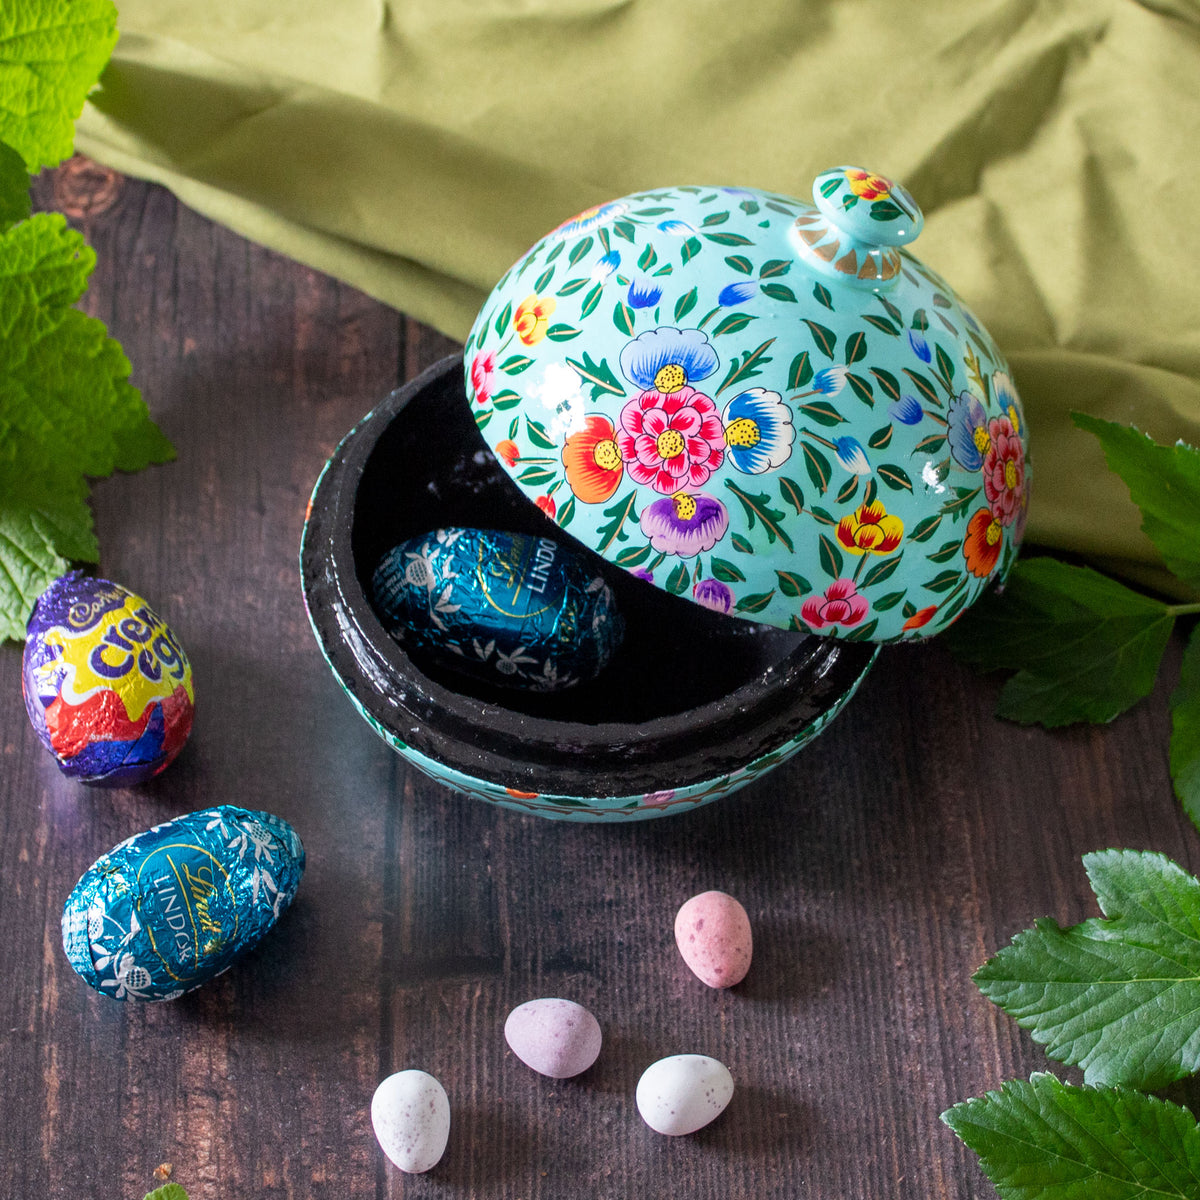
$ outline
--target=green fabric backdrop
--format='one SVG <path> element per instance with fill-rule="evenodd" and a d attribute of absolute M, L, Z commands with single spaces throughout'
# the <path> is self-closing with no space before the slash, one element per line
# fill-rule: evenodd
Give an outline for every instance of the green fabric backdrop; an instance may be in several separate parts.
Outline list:
<path fill-rule="evenodd" d="M 1077 0 L 1063 3 L 864 0 L 747 0 L 273 0 L 123 0 L 116 55 L 78 125 L 78 149 L 127 173 L 163 182 L 191 206 L 248 236 L 340 277 L 460 339 L 493 281 L 542 233 L 586 206 L 635 190 L 673 183 L 741 184 L 807 196 L 817 171 L 852 162 L 904 181 L 928 216 L 915 252 L 954 284 L 1004 348 L 1027 406 L 1035 471 L 1030 539 L 1115 560 L 1132 572 L 1155 558 L 1123 486 L 1107 473 L 1095 442 L 1069 425 L 1070 408 L 1137 424 L 1160 440 L 1200 441 L 1200 9 L 1195 0 Z"/>

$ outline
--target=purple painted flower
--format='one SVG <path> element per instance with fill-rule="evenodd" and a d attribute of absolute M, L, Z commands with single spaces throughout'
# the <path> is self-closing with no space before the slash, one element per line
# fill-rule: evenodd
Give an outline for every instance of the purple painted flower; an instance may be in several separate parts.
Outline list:
<path fill-rule="evenodd" d="M 842 366 L 834 366 L 819 370 L 811 383 L 814 391 L 825 395 L 837 395 L 844 387 L 849 368 Z"/>
<path fill-rule="evenodd" d="M 636 309 L 654 307 L 662 297 L 662 288 L 647 279 L 638 277 L 633 279 L 629 286 L 627 301 L 630 307 Z"/>
<path fill-rule="evenodd" d="M 653 584 L 653 575 L 652 571 L 640 567 L 635 569 L 631 572 L 634 576 L 644 580 Z"/>
<path fill-rule="evenodd" d="M 931 360 L 932 354 L 927 341 L 922 332 L 915 330 L 910 330 L 908 334 L 908 340 L 911 348 L 918 358 L 928 364 Z"/>
<path fill-rule="evenodd" d="M 642 510 L 640 517 L 641 530 L 656 551 L 689 558 L 711 549 L 728 529 L 728 512 L 720 501 L 704 492 L 688 493 L 681 491 L 655 501 Z"/>
<path fill-rule="evenodd" d="M 924 414 L 920 403 L 912 395 L 904 394 L 897 400 L 892 402 L 888 408 L 888 413 L 891 419 L 905 425 L 913 425 L 920 422 Z"/>
<path fill-rule="evenodd" d="M 990 442 L 987 416 L 982 402 L 968 391 L 964 391 L 951 402 L 947 414 L 947 438 L 952 457 L 964 468 L 969 471 L 981 470 Z"/>
<path fill-rule="evenodd" d="M 745 302 L 752 298 L 758 291 L 757 283 L 750 281 L 740 281 L 727 285 L 718 295 L 718 304 L 725 307 L 734 306 Z"/>
<path fill-rule="evenodd" d="M 872 468 L 867 458 L 865 450 L 859 441 L 852 437 L 846 436 L 835 439 L 835 453 L 840 465 L 846 470 L 857 475 L 867 475 L 872 473 Z"/>
<path fill-rule="evenodd" d="M 693 589 L 693 597 L 699 604 L 714 611 L 724 614 L 731 611 L 734 599 L 731 589 L 724 583 L 708 577 L 697 582 Z"/>

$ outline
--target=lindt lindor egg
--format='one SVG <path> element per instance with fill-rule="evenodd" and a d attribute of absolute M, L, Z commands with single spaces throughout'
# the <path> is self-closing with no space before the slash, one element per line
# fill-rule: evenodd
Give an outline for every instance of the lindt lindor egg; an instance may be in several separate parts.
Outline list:
<path fill-rule="evenodd" d="M 374 1094 L 371 1107 L 372 1124 L 377 1139 L 386 1156 L 402 1171 L 415 1174 L 430 1170 L 442 1157 L 448 1140 L 450 1125 L 450 1108 L 445 1090 L 436 1078 L 422 1070 L 410 1069 L 393 1074 L 380 1083 Z"/>
<path fill-rule="evenodd" d="M 512 1010 L 505 1023 L 504 1032 L 506 1041 L 517 1057 L 534 1071 L 551 1078 L 569 1078 L 584 1072 L 593 1065 L 599 1055 L 602 1043 L 602 1033 L 598 1022 L 591 1012 L 575 1002 L 559 998 L 542 998 L 529 1001 Z"/>
<path fill-rule="evenodd" d="M 636 1090 L 636 1102 L 639 1112 L 647 1124 L 658 1133 L 672 1136 L 687 1135 L 707 1125 L 723 1112 L 733 1095 L 734 1085 L 729 1070 L 715 1058 L 696 1054 L 682 1054 L 661 1059 L 649 1066 L 639 1080 Z"/>
<path fill-rule="evenodd" d="M 608 584 L 583 558 L 550 538 L 485 530 L 447 528 L 403 542 L 384 555 L 372 578 L 373 605 L 387 631 L 415 656 L 495 685 L 546 691 L 559 690 L 592 678 L 607 664 L 622 638 L 625 627 Z"/>
<path fill-rule="evenodd" d="M 232 806 L 220 806 L 187 814 L 133 836 L 106 853 L 86 871 L 66 901 L 62 919 L 63 946 L 72 968 L 100 994 L 117 999 L 165 1000 L 196 988 L 227 969 L 269 931 L 294 897 L 305 866 L 305 850 L 293 827 L 277 816 Z"/>
<path fill-rule="evenodd" d="M 677 945 L 686 965 L 705 984 L 714 988 L 729 988 L 741 982 L 749 970 L 752 954 L 752 931 L 748 916 L 743 906 L 733 897 L 723 892 L 714 890 L 692 897 L 680 909 L 675 919 L 674 932 Z"/>
<path fill-rule="evenodd" d="M 35 732 L 66 775 L 92 785 L 121 786 L 143 782 L 162 771 L 183 748 L 192 727 L 194 696 L 191 665 L 172 629 L 141 597 L 112 582 L 73 571 L 53 582 L 39 597 L 28 622 L 21 680 L 26 708 Z"/>

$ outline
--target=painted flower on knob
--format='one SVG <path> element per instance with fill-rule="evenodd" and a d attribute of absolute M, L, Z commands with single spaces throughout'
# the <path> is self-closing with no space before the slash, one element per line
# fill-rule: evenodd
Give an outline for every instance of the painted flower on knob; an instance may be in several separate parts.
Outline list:
<path fill-rule="evenodd" d="M 521 341 L 528 346 L 535 345 L 544 339 L 549 324 L 549 319 L 556 307 L 556 299 L 552 296 L 539 297 L 536 293 L 527 297 L 518 307 L 513 318 L 513 326 Z"/>
<path fill-rule="evenodd" d="M 691 557 L 711 549 L 724 535 L 728 528 L 728 512 L 720 501 L 705 493 L 688 493 L 680 491 L 673 495 L 653 502 L 643 509 L 639 519 L 642 531 L 654 549 L 662 553 Z"/>
<path fill-rule="evenodd" d="M 625 405 L 620 414 L 621 428 L 617 434 L 618 448 L 633 480 L 668 495 L 683 489 L 701 487 L 723 462 L 725 445 L 724 430 L 712 398 L 688 386 L 665 394 L 656 390 L 645 390 Z"/>
<path fill-rule="evenodd" d="M 568 483 L 575 496 L 585 503 L 599 503 L 607 500 L 614 494 L 623 476 L 624 467 L 615 437 L 615 430 L 612 422 L 602 415 L 591 414 L 586 417 L 585 428 L 568 436 L 561 454 Z"/>
<path fill-rule="evenodd" d="M 990 574 L 998 561 L 1003 543 L 1003 530 L 1000 522 L 989 509 L 980 509 L 970 518 L 963 544 L 963 552 L 968 568 L 973 575 L 982 578 Z"/>
<path fill-rule="evenodd" d="M 493 386 L 496 367 L 496 351 L 489 350 L 478 354 L 473 359 L 470 370 L 470 379 L 476 402 L 480 404 L 485 404 L 490 400 Z"/>
<path fill-rule="evenodd" d="M 1024 489 L 1024 447 L 1009 418 L 1001 417 L 992 419 L 988 426 L 989 446 L 983 464 L 984 491 L 992 514 L 1005 526 L 1012 524 L 1017 514 Z"/>
<path fill-rule="evenodd" d="M 889 195 L 893 185 L 891 181 L 885 177 L 859 169 L 849 169 L 845 173 L 850 189 L 856 196 L 868 200 L 876 200 Z"/>
<path fill-rule="evenodd" d="M 968 471 L 978 471 L 983 466 L 984 456 L 990 444 L 987 417 L 984 407 L 980 400 L 967 390 L 951 401 L 947 414 L 947 436 L 951 455 L 958 464 Z"/>
<path fill-rule="evenodd" d="M 737 470 L 750 474 L 758 474 L 781 466 L 790 456 L 795 433 L 790 412 L 779 393 L 759 388 L 753 388 L 741 393 L 728 403 L 723 413 L 725 425 L 724 437 L 729 457 Z"/>
<path fill-rule="evenodd" d="M 733 606 L 734 598 L 732 591 L 727 584 L 713 578 L 707 578 L 699 581 L 694 585 L 692 594 L 695 601 L 703 606 L 719 613 L 726 614 L 730 612 Z"/>
<path fill-rule="evenodd" d="M 869 601 L 859 593 L 853 579 L 843 578 L 835 581 L 826 589 L 823 597 L 811 596 L 804 601 L 801 610 L 802 619 L 814 630 L 820 630 L 836 624 L 848 628 L 861 622 L 869 610 Z"/>
<path fill-rule="evenodd" d="M 882 503 L 877 499 L 870 503 L 862 505 L 853 513 L 843 517 L 837 527 L 837 539 L 842 546 L 853 554 L 869 554 L 885 555 L 892 553 L 901 544 L 904 528 L 903 521 L 898 517 L 887 513 Z"/>
<path fill-rule="evenodd" d="M 651 389 L 664 394 L 675 392 L 689 385 L 693 385 L 715 372 L 719 363 L 718 356 L 703 332 L 693 329 L 682 330 L 674 327 L 664 326 L 645 332 L 625 345 L 620 354 L 620 366 L 625 377 L 642 389 Z"/>

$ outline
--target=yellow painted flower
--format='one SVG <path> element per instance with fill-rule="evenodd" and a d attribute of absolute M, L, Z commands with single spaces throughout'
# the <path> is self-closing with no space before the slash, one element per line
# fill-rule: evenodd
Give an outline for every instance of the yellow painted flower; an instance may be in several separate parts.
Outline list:
<path fill-rule="evenodd" d="M 840 544 L 851 553 L 860 555 L 869 553 L 884 555 L 893 552 L 901 543 L 904 527 L 903 521 L 898 517 L 888 514 L 880 501 L 876 500 L 868 504 L 861 505 L 854 513 L 843 517 L 837 526 L 837 538 Z"/>
<path fill-rule="evenodd" d="M 528 296 L 517 308 L 513 320 L 514 328 L 523 343 L 528 346 L 535 345 L 545 337 L 550 317 L 556 309 L 556 302 L 553 296 L 540 297 L 535 293 Z"/>

